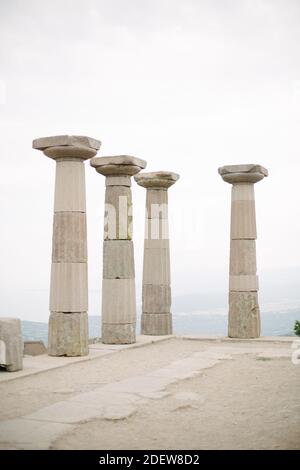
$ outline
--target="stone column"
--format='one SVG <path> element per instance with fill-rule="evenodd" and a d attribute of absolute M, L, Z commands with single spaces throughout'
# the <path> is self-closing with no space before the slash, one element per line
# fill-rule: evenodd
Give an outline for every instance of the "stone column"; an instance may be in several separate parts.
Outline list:
<path fill-rule="evenodd" d="M 268 175 L 268 171 L 260 165 L 249 164 L 247 165 L 239 165 L 225 166 L 218 169 L 219 173 L 225 182 L 232 184 L 231 221 L 230 271 L 229 290 L 229 309 L 228 336 L 235 338 L 255 338 L 260 336 L 260 313 L 258 301 L 258 280 L 256 262 L 256 237 L 257 239 L 254 188 L 254 184 Z"/>
<path fill-rule="evenodd" d="M 88 354 L 88 318 L 87 314 L 88 306 L 87 259 L 86 212 L 85 179 L 84 161 L 96 155 L 101 143 L 94 139 L 82 136 L 54 136 L 41 138 L 33 140 L 33 148 L 40 150 L 47 156 L 56 161 L 56 172 L 53 228 L 51 282 L 50 291 L 50 307 L 48 353 L 52 356 L 82 356 Z"/>
<path fill-rule="evenodd" d="M 128 344 L 136 342 L 136 304 L 135 285 L 134 252 L 132 237 L 132 210 L 131 177 L 147 166 L 145 161 L 131 156 L 115 156 L 111 157 L 94 158 L 89 162 L 98 172 L 106 177 L 105 210 L 105 217 L 103 251 L 102 311 L 102 342 L 108 344 Z"/>
<path fill-rule="evenodd" d="M 146 196 L 146 214 L 143 271 L 142 311 L 141 328 L 141 333 L 147 335 L 167 335 L 172 334 L 171 293 L 170 264 L 169 236 L 168 223 L 168 188 L 178 180 L 179 175 L 169 172 L 162 171 L 160 172 L 142 173 L 134 177 L 136 182 L 147 189 Z"/>

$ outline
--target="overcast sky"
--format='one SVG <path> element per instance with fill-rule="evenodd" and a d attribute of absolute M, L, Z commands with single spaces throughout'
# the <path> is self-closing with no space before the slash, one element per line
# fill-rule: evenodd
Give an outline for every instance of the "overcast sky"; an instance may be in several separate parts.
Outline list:
<path fill-rule="evenodd" d="M 48 318 L 48 297 L 50 269 L 55 162 L 31 148 L 32 138 L 61 134 L 87 135 L 103 141 L 99 155 L 129 154 L 148 160 L 147 170 L 168 170 L 178 172 L 182 178 L 169 191 L 172 258 L 172 284 L 174 296 L 223 292 L 225 297 L 228 284 L 230 201 L 230 186 L 222 181 L 217 172 L 218 167 L 227 164 L 258 163 L 269 169 L 269 177 L 256 185 L 258 237 L 257 246 L 261 293 L 274 291 L 274 300 L 286 300 L 286 286 L 290 286 L 291 296 L 300 299 L 300 131 L 300 2 L 295 0 L 0 0 L 0 84 L 1 232 L 1 286 L 0 315 L 44 321 Z M 90 314 L 98 314 L 100 307 L 104 189 L 104 178 L 86 163 L 87 194 Z M 134 184 L 133 189 L 137 293 L 140 298 L 145 190 Z"/>

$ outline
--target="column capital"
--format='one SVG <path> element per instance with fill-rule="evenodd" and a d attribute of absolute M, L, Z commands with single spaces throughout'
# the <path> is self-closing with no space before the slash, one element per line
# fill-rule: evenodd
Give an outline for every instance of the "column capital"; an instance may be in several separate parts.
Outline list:
<path fill-rule="evenodd" d="M 95 168 L 97 172 L 105 176 L 133 176 L 146 167 L 147 163 L 146 161 L 132 156 L 121 155 L 119 156 L 112 156 L 92 158 L 90 161 L 90 165 Z"/>
<path fill-rule="evenodd" d="M 259 181 L 268 176 L 268 170 L 261 165 L 253 164 L 243 164 L 239 165 L 230 165 L 224 166 L 219 168 L 218 171 L 224 181 L 231 184 L 248 183 L 255 183 Z"/>
<path fill-rule="evenodd" d="M 180 176 L 175 173 L 164 171 L 160 171 L 156 172 L 150 172 L 146 173 L 146 172 L 139 174 L 134 177 L 137 184 L 148 189 L 167 189 L 171 186 L 178 180 Z"/>
<path fill-rule="evenodd" d="M 95 156 L 100 148 L 101 142 L 92 138 L 84 136 L 77 136 L 62 135 L 58 136 L 43 137 L 33 140 L 32 146 L 34 149 L 41 150 L 47 156 L 55 160 L 64 159 L 76 159 L 85 160 Z"/>

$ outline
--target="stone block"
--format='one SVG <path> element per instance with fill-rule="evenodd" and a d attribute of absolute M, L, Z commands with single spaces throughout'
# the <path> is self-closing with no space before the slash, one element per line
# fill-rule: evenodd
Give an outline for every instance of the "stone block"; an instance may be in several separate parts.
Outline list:
<path fill-rule="evenodd" d="M 34 356 L 46 354 L 47 352 L 47 350 L 43 342 L 44 341 L 25 341 L 24 344 L 24 355 Z"/>
<path fill-rule="evenodd" d="M 102 322 L 104 323 L 120 325 L 121 324 L 130 324 L 136 322 L 136 304 L 135 281 L 134 279 L 103 279 L 102 284 Z"/>
<path fill-rule="evenodd" d="M 252 164 L 243 164 L 239 165 L 230 165 L 224 166 L 218 169 L 219 174 L 222 176 L 223 180 L 227 182 L 232 184 L 241 183 L 255 183 L 261 180 L 265 177 L 268 176 L 268 172 L 265 168 L 260 165 Z"/>
<path fill-rule="evenodd" d="M 88 355 L 88 316 L 86 312 L 69 313 L 69 314 L 58 312 L 51 312 L 49 319 L 48 354 L 51 356 L 83 356 Z"/>
<path fill-rule="evenodd" d="M 124 186 L 107 186 L 105 195 L 104 236 L 104 240 L 119 239 L 132 240 L 132 203 L 131 188 Z"/>
<path fill-rule="evenodd" d="M 255 240 L 249 240 L 244 239 L 240 240 L 231 240 L 230 249 L 230 274 L 233 275 L 246 275 L 244 274 L 252 275 L 256 274 L 257 269 L 256 260 L 256 244 Z"/>
<path fill-rule="evenodd" d="M 148 189 L 156 189 L 158 190 L 167 189 L 175 183 L 179 179 L 179 175 L 175 173 L 167 171 L 159 171 L 157 172 L 143 172 L 136 176 L 135 175 L 135 180 L 137 184 Z"/>
<path fill-rule="evenodd" d="M 145 284 L 147 285 L 143 285 L 142 298 L 142 307 L 143 313 L 169 313 L 171 306 L 171 287 L 168 285 L 149 285 Z"/>
<path fill-rule="evenodd" d="M 59 212 L 54 213 L 53 230 L 52 255 L 52 262 L 87 262 L 87 243 L 86 214 L 81 212 Z"/>
<path fill-rule="evenodd" d="M 258 291 L 259 287 L 258 276 L 254 275 L 230 275 L 229 282 L 229 290 L 232 291 L 247 291 Z"/>
<path fill-rule="evenodd" d="M 131 187 L 131 178 L 132 177 L 124 175 L 126 176 L 107 176 L 105 181 L 105 185 L 108 186 L 122 186 Z"/>
<path fill-rule="evenodd" d="M 145 239 L 144 242 L 144 248 L 155 249 L 169 249 L 170 246 L 169 239 Z"/>
<path fill-rule="evenodd" d="M 23 366 L 23 348 L 24 348 L 21 330 L 21 323 L 19 319 L 13 318 L 0 318 L 0 366 L 5 368 L 7 371 L 12 372 L 22 370 Z"/>
<path fill-rule="evenodd" d="M 172 334 L 172 315 L 169 313 L 154 313 L 156 314 L 148 313 L 143 313 L 141 319 L 141 334 L 150 335 L 168 335 Z"/>
<path fill-rule="evenodd" d="M 234 338 L 256 338 L 260 336 L 260 313 L 258 301 L 258 296 L 257 292 L 229 292 L 229 313 L 228 336 Z"/>
<path fill-rule="evenodd" d="M 155 190 L 148 189 L 146 193 L 146 210 L 147 218 L 160 218 L 164 219 L 168 218 L 168 194 L 167 190 Z"/>
<path fill-rule="evenodd" d="M 136 324 L 134 321 L 133 323 L 123 324 L 118 324 L 102 323 L 102 342 L 105 344 L 131 344 L 136 342 Z"/>
<path fill-rule="evenodd" d="M 134 260 L 134 253 L 133 242 L 128 240 L 115 240 L 111 241 L 107 240 L 103 242 L 103 279 L 134 279 L 135 275 Z"/>
<path fill-rule="evenodd" d="M 255 199 L 254 186 L 253 184 L 247 184 L 243 183 L 245 184 L 234 184 L 232 187 L 232 201 L 254 201 Z"/>
<path fill-rule="evenodd" d="M 74 211 L 79 212 L 85 212 L 86 210 L 85 178 L 85 170 L 83 162 L 79 161 L 56 161 L 55 193 L 54 212 Z"/>
<path fill-rule="evenodd" d="M 167 218 L 146 218 L 145 221 L 145 240 L 169 240 L 169 223 Z"/>
<path fill-rule="evenodd" d="M 90 160 L 90 165 L 95 168 L 97 172 L 105 176 L 132 176 L 136 174 L 146 167 L 147 162 L 141 159 L 132 156 L 124 155 L 118 155 L 120 156 L 95 157 Z"/>
<path fill-rule="evenodd" d="M 51 275 L 50 302 L 50 311 L 61 312 L 84 312 L 88 310 L 88 298 L 87 275 L 87 263 L 52 263 Z"/>
<path fill-rule="evenodd" d="M 256 239 L 257 237 L 256 225 L 255 204 L 254 200 L 238 200 L 232 201 L 231 210 L 231 239 Z"/>
<path fill-rule="evenodd" d="M 61 146 L 81 147 L 85 147 L 97 150 L 100 150 L 101 142 L 93 138 L 85 136 L 78 136 L 60 135 L 57 136 L 42 137 L 33 140 L 33 144 L 32 145 L 34 149 L 43 150 L 47 148 Z"/>
<path fill-rule="evenodd" d="M 168 249 L 144 248 L 143 276 L 143 285 L 147 284 L 156 285 L 170 285 L 171 281 L 170 270 L 170 255 Z"/>

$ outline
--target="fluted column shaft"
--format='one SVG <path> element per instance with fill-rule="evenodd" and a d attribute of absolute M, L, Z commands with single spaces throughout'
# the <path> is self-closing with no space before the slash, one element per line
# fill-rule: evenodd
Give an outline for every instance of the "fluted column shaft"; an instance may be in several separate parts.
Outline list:
<path fill-rule="evenodd" d="M 99 174 L 103 174 L 106 178 L 103 255 L 102 300 L 102 341 L 107 344 L 129 344 L 136 342 L 136 303 L 134 257 L 134 250 L 132 238 L 132 209 L 131 176 L 137 173 L 147 165 L 145 161 L 129 156 L 117 156 L 115 157 L 104 157 L 91 159 L 91 164 Z"/>
<path fill-rule="evenodd" d="M 165 335 L 172 334 L 171 291 L 170 256 L 169 237 L 168 214 L 168 188 L 177 181 L 179 175 L 169 172 L 155 172 L 151 173 L 141 173 L 135 177 L 136 182 L 141 186 L 146 188 L 146 207 L 143 275 L 141 333 L 148 335 Z"/>
<path fill-rule="evenodd" d="M 256 240 L 257 236 L 255 207 L 254 184 L 264 178 L 268 174 L 266 169 L 257 165 L 237 165 L 235 166 L 222 167 L 219 172 L 224 180 L 232 184 L 231 211 L 230 273 L 229 280 L 229 309 L 228 332 L 229 337 L 240 338 L 254 338 L 259 337 L 261 328 L 258 295 L 259 286 L 258 282 L 256 258 Z"/>
<path fill-rule="evenodd" d="M 53 228 L 51 277 L 50 292 L 50 314 L 49 323 L 48 354 L 55 356 L 82 356 L 88 354 L 88 315 L 87 243 L 86 216 L 85 176 L 84 160 L 93 157 L 100 146 L 100 142 L 85 137 L 69 136 L 60 136 L 49 138 L 42 138 L 34 141 L 34 148 L 42 150 L 46 156 L 53 158 L 56 162 L 56 169 Z"/>

